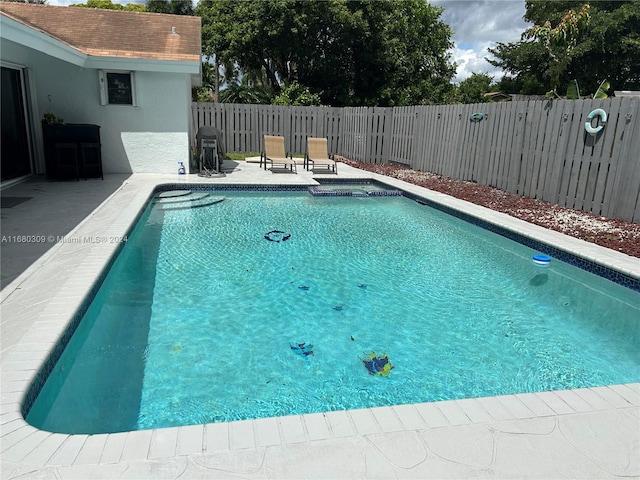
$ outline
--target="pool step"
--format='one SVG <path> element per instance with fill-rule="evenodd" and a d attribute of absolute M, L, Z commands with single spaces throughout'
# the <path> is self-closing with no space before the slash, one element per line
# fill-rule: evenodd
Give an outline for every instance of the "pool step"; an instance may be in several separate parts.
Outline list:
<path fill-rule="evenodd" d="M 192 190 L 168 190 L 170 191 L 165 191 L 158 194 L 157 197 L 159 199 L 163 199 L 179 197 L 189 195 L 193 193 Z"/>
<path fill-rule="evenodd" d="M 155 203 L 160 204 L 164 204 L 183 203 L 188 201 L 191 202 L 197 201 L 209 197 L 209 193 L 205 192 L 190 192 L 190 194 L 186 195 L 167 197 L 160 198 L 155 200 Z"/>
<path fill-rule="evenodd" d="M 188 209 L 205 207 L 213 205 L 220 203 L 226 199 L 225 197 L 210 197 L 185 204 L 176 204 L 169 206 L 164 206 L 161 208 L 163 211 L 176 210 L 181 210 Z"/>
<path fill-rule="evenodd" d="M 226 197 L 211 196 L 208 192 L 199 192 L 188 190 L 174 190 L 161 193 L 154 200 L 157 209 L 164 211 L 175 210 L 180 210 L 210 206 L 222 202 Z"/>

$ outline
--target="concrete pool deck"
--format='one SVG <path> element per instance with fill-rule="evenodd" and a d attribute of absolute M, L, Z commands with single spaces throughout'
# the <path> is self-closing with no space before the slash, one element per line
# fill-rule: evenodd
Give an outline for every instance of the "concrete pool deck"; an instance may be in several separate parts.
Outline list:
<path fill-rule="evenodd" d="M 26 200 L 2 211 L 2 237 L 12 237 L 2 243 L 1 339 L 0 479 L 231 478 L 592 478 L 640 477 L 640 383 L 583 389 L 415 404 L 110 434 L 90 435 L 53 434 L 29 426 L 19 411 L 26 390 L 118 245 L 118 239 L 125 235 L 156 185 L 167 183 L 313 184 L 312 174 L 299 167 L 298 174 L 274 174 L 251 163 L 239 163 L 223 178 L 207 179 L 191 176 L 140 174 L 106 176 L 104 181 L 52 182 L 36 178 L 2 191 L 2 196 Z M 566 249 L 640 279 L 640 260 L 423 188 L 339 164 L 339 174 L 320 175 L 331 178 L 373 178 Z M 21 236 L 34 236 L 34 241 L 15 241 Z"/>

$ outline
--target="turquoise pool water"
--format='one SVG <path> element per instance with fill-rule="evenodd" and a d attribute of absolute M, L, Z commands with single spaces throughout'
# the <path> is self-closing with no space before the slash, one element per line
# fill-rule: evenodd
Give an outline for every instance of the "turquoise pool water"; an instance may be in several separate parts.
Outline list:
<path fill-rule="evenodd" d="M 39 429 L 69 433 L 102 433 L 377 406 L 633 382 L 640 380 L 640 294 L 554 259 L 544 270 L 531 263 L 534 250 L 403 197 L 314 197 L 304 192 L 228 192 L 224 201 L 208 207 L 170 211 L 149 208 L 130 237 L 26 418 Z M 386 354 L 394 367 L 387 377 L 370 375 L 361 360 L 369 353 Z M 314 354 L 305 356 L 290 347 L 304 343 Z"/>

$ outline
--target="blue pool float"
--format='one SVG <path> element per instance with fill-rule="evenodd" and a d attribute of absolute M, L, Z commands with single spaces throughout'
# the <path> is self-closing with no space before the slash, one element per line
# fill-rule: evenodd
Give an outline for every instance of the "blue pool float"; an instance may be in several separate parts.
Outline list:
<path fill-rule="evenodd" d="M 550 265 L 551 259 L 549 256 L 541 254 L 534 254 L 532 258 L 533 263 L 537 266 L 542 267 L 546 267 Z"/>

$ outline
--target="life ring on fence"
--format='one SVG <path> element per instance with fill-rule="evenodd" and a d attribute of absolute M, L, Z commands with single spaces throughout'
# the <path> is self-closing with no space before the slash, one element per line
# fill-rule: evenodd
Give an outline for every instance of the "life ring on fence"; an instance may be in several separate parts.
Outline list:
<path fill-rule="evenodd" d="M 478 113 L 474 113 L 469 116 L 469 120 L 472 122 L 479 122 L 484 118 L 484 114 L 480 112 L 476 112 Z"/>
<path fill-rule="evenodd" d="M 585 124 L 585 130 L 590 134 L 595 135 L 603 129 L 603 125 L 607 123 L 607 116 L 606 112 L 602 109 L 595 109 L 589 113 L 587 118 L 589 119 Z M 594 128 L 591 123 L 591 120 L 596 117 L 599 117 L 601 124 L 597 127 Z"/>

